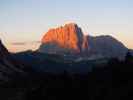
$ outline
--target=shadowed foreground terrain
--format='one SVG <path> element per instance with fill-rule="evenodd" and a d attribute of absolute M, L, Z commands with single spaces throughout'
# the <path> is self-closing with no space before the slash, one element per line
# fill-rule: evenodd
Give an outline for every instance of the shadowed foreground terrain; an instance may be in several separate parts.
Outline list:
<path fill-rule="evenodd" d="M 61 74 L 41 73 L 36 72 L 29 67 L 30 68 L 26 69 L 28 68 L 22 69 L 28 74 L 24 75 L 13 76 L 11 80 L 4 82 L 1 81 L 0 88 L 0 100 L 67 100 L 71 99 L 74 100 L 78 99 L 83 100 L 100 100 L 98 99 L 105 100 L 114 100 L 127 99 L 132 96 L 133 86 L 133 57 L 129 54 L 131 53 L 127 53 L 127 55 L 125 61 L 119 61 L 118 59 L 114 58 L 109 60 L 107 65 L 102 67 L 97 66 L 93 68 L 93 70 L 87 74 L 71 74 L 66 71 L 65 72 Z"/>

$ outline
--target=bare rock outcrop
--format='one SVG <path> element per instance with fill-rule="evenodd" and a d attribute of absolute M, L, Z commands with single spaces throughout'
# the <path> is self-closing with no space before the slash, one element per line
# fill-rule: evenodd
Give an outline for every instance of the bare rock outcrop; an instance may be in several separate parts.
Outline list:
<path fill-rule="evenodd" d="M 77 26 L 79 25 L 72 23 L 68 24 L 64 25 L 66 26 L 62 26 L 60 27 L 55 29 L 51 29 L 46 33 L 42 39 L 42 43 L 41 48 L 40 50 L 45 52 L 52 53 L 80 53 L 86 49 L 87 47 L 88 49 L 88 43 L 80 27 Z"/>

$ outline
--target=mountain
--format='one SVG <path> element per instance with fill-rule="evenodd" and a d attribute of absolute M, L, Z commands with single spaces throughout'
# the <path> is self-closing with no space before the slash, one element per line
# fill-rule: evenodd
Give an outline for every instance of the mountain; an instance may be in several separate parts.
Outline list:
<path fill-rule="evenodd" d="M 4 81 L 8 81 L 12 79 L 12 77 L 16 76 L 17 74 L 17 76 L 22 74 L 23 73 L 22 68 L 23 70 L 23 66 L 21 65 L 14 59 L 13 58 L 6 48 L 4 46 L 0 40 L 0 80 L 4 82 Z"/>
<path fill-rule="evenodd" d="M 113 58 L 111 57 L 115 58 L 116 57 L 120 59 L 124 59 L 126 54 L 128 51 L 128 50 L 122 43 L 111 36 L 107 35 L 102 35 L 104 36 L 98 36 L 94 37 L 90 36 L 87 36 L 88 38 L 89 43 L 90 47 L 90 54 L 93 55 L 98 55 L 102 57 L 102 56 L 104 57 Z"/>
<path fill-rule="evenodd" d="M 62 26 L 60 27 L 55 29 L 51 29 L 46 33 L 42 39 L 42 44 L 39 50 L 39 51 L 43 52 L 41 51 L 48 53 L 66 54 L 78 54 L 82 52 L 83 51 L 88 49 L 88 45 L 82 31 L 80 27 L 77 26 L 79 25 L 72 23 L 68 24 L 64 25 L 66 26 Z"/>
<path fill-rule="evenodd" d="M 100 36 L 94 37 L 87 35 L 89 36 L 84 35 L 80 27 L 77 26 L 79 25 L 72 23 L 71 23 L 60 27 L 59 28 L 51 29 L 46 33 L 45 34 L 42 39 L 42 43 L 38 51 L 40 52 L 52 54 L 67 55 L 72 55 L 80 57 L 87 57 L 96 59 L 97 58 L 109 58 L 116 57 L 121 59 L 125 59 L 124 58 L 128 50 L 121 42 L 110 36 Z"/>

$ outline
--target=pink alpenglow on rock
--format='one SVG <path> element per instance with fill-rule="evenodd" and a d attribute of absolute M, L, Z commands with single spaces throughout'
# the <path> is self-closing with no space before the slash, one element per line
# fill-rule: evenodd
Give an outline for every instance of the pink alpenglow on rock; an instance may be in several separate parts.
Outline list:
<path fill-rule="evenodd" d="M 51 29 L 46 33 L 42 39 L 42 44 L 44 44 L 43 51 L 47 50 L 45 51 L 48 52 L 56 52 L 54 53 L 60 52 L 60 53 L 64 51 L 74 53 L 80 53 L 87 48 L 88 48 L 88 42 L 83 34 L 83 33 L 80 27 L 77 26 L 79 25 L 72 23 L 68 24 L 64 25 L 66 26 L 62 26 L 60 27 L 55 29 Z M 50 47 L 50 44 L 52 48 L 48 47 L 50 48 L 47 48 L 47 44 L 49 44 Z M 46 48 L 45 46 L 46 44 Z"/>

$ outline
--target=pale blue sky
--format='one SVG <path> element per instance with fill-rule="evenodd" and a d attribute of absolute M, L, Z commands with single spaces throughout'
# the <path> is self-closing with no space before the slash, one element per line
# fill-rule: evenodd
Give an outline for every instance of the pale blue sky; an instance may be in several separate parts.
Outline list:
<path fill-rule="evenodd" d="M 9 49 L 13 48 L 12 42 L 27 42 L 29 43 L 35 41 L 39 41 L 44 33 L 50 28 L 56 27 L 61 25 L 67 22 L 73 22 L 77 23 L 80 27 L 82 27 L 84 33 L 92 35 L 99 35 L 103 34 L 108 35 L 112 35 L 121 41 L 127 46 L 130 48 L 133 48 L 133 0 L 0 0 L 0 36 L 6 45 Z M 21 47 L 22 50 L 25 47 L 25 49 L 29 48 L 30 49 L 35 47 L 31 46 L 30 48 L 31 44 L 28 44 L 27 46 Z M 14 46 L 19 49 L 20 49 L 20 47 L 21 46 Z"/>

